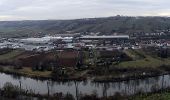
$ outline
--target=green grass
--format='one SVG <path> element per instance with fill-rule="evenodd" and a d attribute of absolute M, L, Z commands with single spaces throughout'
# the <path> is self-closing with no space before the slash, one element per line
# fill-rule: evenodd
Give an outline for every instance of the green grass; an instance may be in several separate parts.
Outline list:
<path fill-rule="evenodd" d="M 136 96 L 132 98 L 128 99 L 131 100 L 170 100 L 170 93 L 155 93 L 157 94 L 147 95 L 142 95 Z"/>
<path fill-rule="evenodd" d="M 122 62 L 117 66 L 128 67 L 154 67 L 159 66 L 163 64 L 164 64 L 164 62 L 153 58 L 148 58 L 144 59 L 135 61 L 130 61 Z"/>
<path fill-rule="evenodd" d="M 19 50 L 14 50 L 12 51 L 2 55 L 0 55 L 0 60 L 8 60 L 16 57 L 17 56 L 23 52 Z"/>
<path fill-rule="evenodd" d="M 138 60 L 143 59 L 145 58 L 143 54 L 142 53 L 141 54 L 139 50 L 135 50 L 127 49 L 129 50 L 124 50 L 124 54 L 125 53 L 134 60 Z"/>
<path fill-rule="evenodd" d="M 168 59 L 163 59 L 156 57 L 155 58 L 147 54 L 144 54 L 146 53 L 141 50 L 137 50 L 139 51 L 134 51 L 139 53 L 141 54 L 139 55 L 143 55 L 147 58 L 144 58 L 139 60 L 127 61 L 119 63 L 117 66 L 122 67 L 153 67 L 151 68 L 155 67 L 158 67 L 162 65 L 170 65 L 170 59 L 166 58 Z M 130 53 L 128 55 L 132 54 L 131 55 L 131 56 L 135 56 L 133 52 L 133 51 L 129 51 L 132 53 L 127 52 Z"/>
<path fill-rule="evenodd" d="M 50 77 L 51 73 L 51 71 L 34 71 L 30 68 L 28 67 L 24 67 L 21 69 L 13 69 L 12 66 L 4 66 L 6 67 L 0 66 L 4 68 L 2 69 L 6 72 L 17 73 L 28 76 L 33 77 L 31 76 L 42 77 Z"/>
<path fill-rule="evenodd" d="M 50 77 L 51 73 L 51 71 L 32 71 L 32 69 L 27 67 L 24 67 L 20 70 L 19 71 L 20 73 L 25 74 L 31 76 L 37 76 Z"/>

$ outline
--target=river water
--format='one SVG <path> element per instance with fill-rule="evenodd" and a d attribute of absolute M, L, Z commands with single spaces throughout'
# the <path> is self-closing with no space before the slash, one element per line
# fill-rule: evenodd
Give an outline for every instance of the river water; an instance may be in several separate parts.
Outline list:
<path fill-rule="evenodd" d="M 90 94 L 95 93 L 99 96 L 108 96 L 113 95 L 118 92 L 122 94 L 126 94 L 131 95 L 129 94 L 134 94 L 140 91 L 141 92 L 150 92 L 154 89 L 158 89 L 170 87 L 170 75 L 165 75 L 154 77 L 143 79 L 132 80 L 120 82 L 115 82 L 101 83 L 93 82 L 89 80 L 88 80 L 84 82 L 71 81 L 69 82 L 57 82 L 49 80 L 42 81 L 25 77 L 17 77 L 13 75 L 3 74 L 5 73 L 0 73 L 0 87 L 3 87 L 6 82 L 10 82 L 15 85 L 20 85 L 20 81 L 21 83 L 21 87 L 24 89 L 26 89 L 34 91 L 35 93 L 46 94 L 47 94 L 49 90 L 49 93 L 52 94 L 60 92 L 65 93 L 63 94 L 69 93 L 75 96 L 78 94 Z"/>

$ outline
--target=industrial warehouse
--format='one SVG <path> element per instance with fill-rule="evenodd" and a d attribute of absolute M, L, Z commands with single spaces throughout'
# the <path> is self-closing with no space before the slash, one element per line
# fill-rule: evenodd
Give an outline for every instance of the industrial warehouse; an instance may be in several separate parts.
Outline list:
<path fill-rule="evenodd" d="M 98 45 L 100 47 L 102 45 L 110 47 L 114 45 L 114 49 L 116 45 L 117 46 L 121 47 L 120 46 L 119 44 L 123 42 L 124 43 L 129 42 L 130 37 L 127 35 L 112 35 L 94 36 L 90 35 L 84 36 L 76 35 L 71 35 L 65 34 L 67 35 L 56 36 L 52 36 L 36 37 L 27 38 L 17 39 L 4 39 L 0 44 L 2 49 L 3 48 L 11 48 L 15 49 L 18 48 L 27 50 L 32 51 L 32 50 L 43 51 L 47 51 L 53 49 L 79 49 L 87 47 L 89 47 L 89 45 L 91 45 L 90 47 L 96 47 L 97 49 Z"/>
<path fill-rule="evenodd" d="M 127 35 L 105 35 L 103 36 L 83 36 L 79 38 L 82 40 L 112 40 L 110 41 L 117 40 L 128 40 L 129 38 L 129 36 Z"/>

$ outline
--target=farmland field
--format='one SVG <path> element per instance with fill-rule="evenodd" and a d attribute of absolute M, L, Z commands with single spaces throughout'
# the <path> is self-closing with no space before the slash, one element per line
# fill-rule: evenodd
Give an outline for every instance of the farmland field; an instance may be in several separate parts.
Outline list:
<path fill-rule="evenodd" d="M 19 50 L 13 50 L 4 54 L 0 55 L 0 60 L 8 60 L 13 59 L 23 53 L 23 51 Z"/>
<path fill-rule="evenodd" d="M 148 67 L 153 68 L 158 67 L 162 65 L 170 65 L 170 59 L 168 58 L 162 59 L 158 57 L 153 57 L 147 54 L 143 51 L 141 50 L 140 50 L 133 52 L 134 51 L 130 51 L 133 55 L 132 54 L 133 58 L 135 56 L 143 55 L 143 59 L 141 56 L 142 59 L 131 61 L 127 61 L 119 63 L 118 66 L 123 67 L 127 67 L 125 68 L 131 67 L 135 67 L 136 68 L 141 67 L 139 68 L 144 67 Z M 137 51 L 139 53 L 135 55 L 134 55 Z"/>

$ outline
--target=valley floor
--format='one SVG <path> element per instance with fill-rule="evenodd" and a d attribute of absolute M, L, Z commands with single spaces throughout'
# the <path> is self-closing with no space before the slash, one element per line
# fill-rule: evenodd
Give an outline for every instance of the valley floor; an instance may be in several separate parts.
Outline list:
<path fill-rule="evenodd" d="M 156 76 L 164 74 L 169 74 L 170 70 L 170 58 L 161 58 L 157 56 L 152 54 L 148 54 L 148 53 L 142 50 L 124 50 L 123 52 L 131 58 L 133 59 L 129 61 L 124 61 L 116 62 L 114 61 L 110 63 L 112 64 L 106 65 L 98 65 L 101 63 L 96 63 L 102 61 L 107 62 L 109 58 L 101 58 L 99 52 L 95 50 L 90 51 L 93 55 L 93 57 L 89 57 L 89 51 L 84 51 L 83 50 L 84 57 L 83 62 L 84 60 L 84 65 L 82 66 L 88 66 L 86 69 L 86 67 L 82 69 L 76 69 L 72 67 L 68 67 L 64 69 L 65 72 L 63 76 L 57 77 L 58 73 L 51 70 L 42 70 L 44 71 L 37 70 L 33 70 L 33 68 L 29 67 L 25 67 L 21 66 L 21 68 L 15 68 L 16 59 L 20 57 L 24 57 L 30 54 L 31 53 L 25 53 L 25 51 L 19 50 L 10 50 L 10 51 L 0 54 L 0 71 L 3 72 L 11 74 L 21 75 L 34 78 L 38 78 L 47 79 L 49 78 L 63 80 L 85 80 L 89 78 L 99 82 L 116 81 L 122 81 L 132 79 L 137 79 Z"/>

